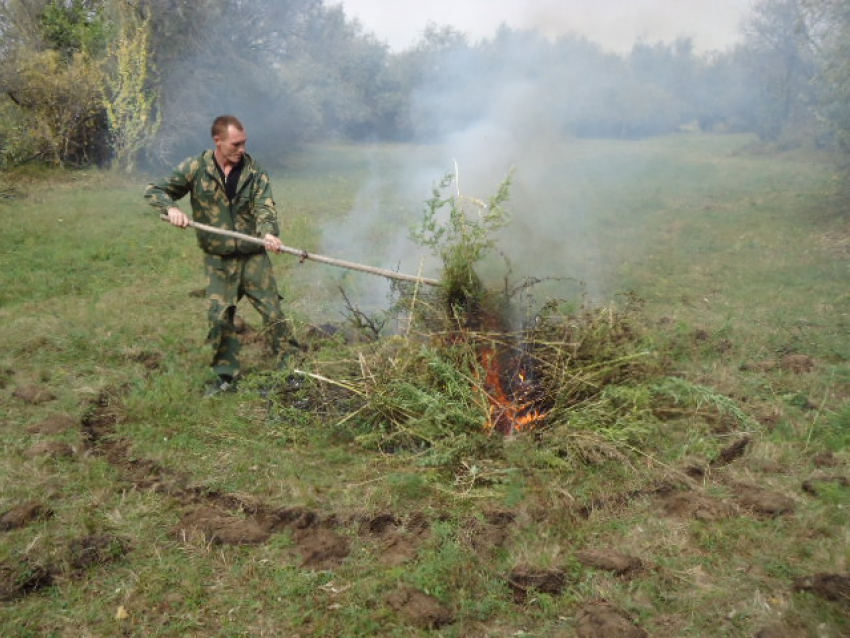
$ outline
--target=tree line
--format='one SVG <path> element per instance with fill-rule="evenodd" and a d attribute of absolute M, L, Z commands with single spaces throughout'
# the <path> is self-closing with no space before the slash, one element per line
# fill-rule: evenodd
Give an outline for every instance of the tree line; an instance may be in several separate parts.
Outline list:
<path fill-rule="evenodd" d="M 0 0 L 0 165 L 6 167 L 34 161 L 59 165 L 110 165 L 125 169 L 173 162 L 209 144 L 209 123 L 218 113 L 238 113 L 254 133 L 250 145 L 265 156 L 283 157 L 305 143 L 330 138 L 363 141 L 434 141 L 473 125 L 500 103 L 545 118 L 564 136 L 634 138 L 691 129 L 753 132 L 765 143 L 789 146 L 808 144 L 839 149 L 850 157 L 850 4 L 843 0 L 761 0 L 748 18 L 740 44 L 726 51 L 697 54 L 689 38 L 669 43 L 637 42 L 627 54 L 614 54 L 577 35 L 548 40 L 535 31 L 501 27 L 493 37 L 475 43 L 451 27 L 429 24 L 416 44 L 397 54 L 343 12 L 342 7 L 319 0 Z"/>

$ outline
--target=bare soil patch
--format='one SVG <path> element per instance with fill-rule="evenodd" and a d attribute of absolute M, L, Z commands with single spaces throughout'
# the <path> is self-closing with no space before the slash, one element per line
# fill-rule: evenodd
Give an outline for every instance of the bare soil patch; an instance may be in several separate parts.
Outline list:
<path fill-rule="evenodd" d="M 745 453 L 751 442 L 750 436 L 743 436 L 742 438 L 734 442 L 725 448 L 721 450 L 715 458 L 711 460 L 710 464 L 714 467 L 723 466 L 727 465 L 742 457 Z"/>
<path fill-rule="evenodd" d="M 797 578 L 793 581 L 793 587 L 794 591 L 804 591 L 809 592 L 824 599 L 840 603 L 844 607 L 850 610 L 850 574 L 836 574 L 820 573 L 803 577 Z"/>
<path fill-rule="evenodd" d="M 270 536 L 269 530 L 261 526 L 253 519 L 229 514 L 210 506 L 202 506 L 185 514 L 175 529 L 174 534 L 185 541 L 200 541 L 205 543 L 231 545 L 254 544 L 265 542 Z"/>
<path fill-rule="evenodd" d="M 841 465 L 841 461 L 836 457 L 833 451 L 829 450 L 825 450 L 816 454 L 812 457 L 812 461 L 815 467 L 823 469 L 824 468 L 833 468 Z"/>
<path fill-rule="evenodd" d="M 35 501 L 29 501 L 12 508 L 0 515 L 0 531 L 6 531 L 23 527 L 33 522 L 49 518 L 53 515 L 53 511 L 49 508 Z"/>
<path fill-rule="evenodd" d="M 695 480 L 702 480 L 714 469 L 721 468 L 730 464 L 742 457 L 746 452 L 751 442 L 751 438 L 746 435 L 724 448 L 709 460 L 698 458 L 691 461 L 683 467 L 683 471 L 686 475 Z"/>
<path fill-rule="evenodd" d="M 90 568 L 111 563 L 123 557 L 129 550 L 128 544 L 118 537 L 107 533 L 100 533 L 86 536 L 71 542 L 68 549 L 69 563 L 72 570 L 78 572 L 83 572 Z"/>
<path fill-rule="evenodd" d="M 817 367 L 817 363 L 815 359 L 809 356 L 801 354 L 787 354 L 780 359 L 779 366 L 782 370 L 798 374 L 805 374 L 814 371 Z"/>
<path fill-rule="evenodd" d="M 454 614 L 434 597 L 412 587 L 405 586 L 398 589 L 387 596 L 386 601 L 387 605 L 402 616 L 412 625 L 425 629 L 437 629 L 454 622 Z"/>
<path fill-rule="evenodd" d="M 338 566 L 350 553 L 350 540 L 333 530 L 320 528 L 309 530 L 301 530 L 293 535 L 302 556 L 301 567 L 314 570 L 327 570 Z"/>
<path fill-rule="evenodd" d="M 483 513 L 483 520 L 478 518 L 470 519 L 464 527 L 469 531 L 471 544 L 476 551 L 484 553 L 503 547 L 508 540 L 515 517 L 514 513 L 502 510 L 488 510 Z"/>
<path fill-rule="evenodd" d="M 605 601 L 600 601 L 587 604 L 579 611 L 576 617 L 576 635 L 580 638 L 610 638 L 614 637 L 623 638 L 644 638 L 648 636 L 647 632 L 637 626 L 626 612 Z"/>
<path fill-rule="evenodd" d="M 4 389 L 8 384 L 14 376 L 14 370 L 5 367 L 0 369 L 0 389 Z"/>
<path fill-rule="evenodd" d="M 560 594 L 566 585 L 566 573 L 560 569 L 541 569 L 525 565 L 519 565 L 508 576 L 508 583 L 513 593 L 514 601 L 521 604 L 535 591 L 555 595 Z"/>
<path fill-rule="evenodd" d="M 37 563 L 33 562 L 26 558 L 19 560 L 9 560 L 0 562 L 0 601 L 12 601 L 49 586 L 53 583 L 54 574 L 51 569 Z"/>
<path fill-rule="evenodd" d="M 718 500 L 692 490 L 675 490 L 659 495 L 659 504 L 663 513 L 667 516 L 683 519 L 694 519 L 704 522 L 715 522 L 736 516 L 738 513 L 737 509 L 733 504 Z"/>
<path fill-rule="evenodd" d="M 579 551 L 576 555 L 577 560 L 584 566 L 612 572 L 617 575 L 632 575 L 642 570 L 645 565 L 641 559 L 614 550 L 594 549 Z"/>
<path fill-rule="evenodd" d="M 75 429 L 79 426 L 79 422 L 72 417 L 67 415 L 57 414 L 49 417 L 39 422 L 28 427 L 27 431 L 32 434 L 37 434 L 52 435 L 61 434 L 67 431 Z"/>
<path fill-rule="evenodd" d="M 396 566 L 407 562 L 413 559 L 422 543 L 430 536 L 430 524 L 426 516 L 421 513 L 415 513 L 405 522 L 388 513 L 382 513 L 370 518 L 360 526 L 360 536 L 372 536 L 378 543 L 376 550 L 381 563 L 387 566 Z"/>
<path fill-rule="evenodd" d="M 648 496 L 659 496 L 663 497 L 680 489 L 671 483 L 662 481 L 659 485 L 645 489 L 633 490 L 611 495 L 607 495 L 603 498 L 595 497 L 583 503 L 576 503 L 572 508 L 579 517 L 583 519 L 588 519 L 595 510 L 610 510 L 625 506 L 634 500 Z"/>
<path fill-rule="evenodd" d="M 66 549 L 64 558 L 54 565 L 48 565 L 28 556 L 8 559 L 0 563 L 0 601 L 13 601 L 53 585 L 57 577 L 62 576 L 77 578 L 84 576 L 90 569 L 115 562 L 124 556 L 130 550 L 127 542 L 109 533 L 90 535 L 71 541 Z"/>
<path fill-rule="evenodd" d="M 32 385 L 19 386 L 12 395 L 28 404 L 35 405 L 46 403 L 55 400 L 57 396 L 48 389 L 44 387 Z"/>
<path fill-rule="evenodd" d="M 800 375 L 814 371 L 817 367 L 817 361 L 813 358 L 807 355 L 793 353 L 785 355 L 779 359 L 771 359 L 748 363 L 741 366 L 741 370 L 746 370 L 760 372 L 770 372 L 778 369 Z"/>
<path fill-rule="evenodd" d="M 738 503 L 743 507 L 761 516 L 774 517 L 791 514 L 795 511 L 795 502 L 789 497 L 776 491 L 766 490 L 758 486 L 739 484 L 734 487 Z"/>
<path fill-rule="evenodd" d="M 35 444 L 28 449 L 25 453 L 28 458 L 46 457 L 58 459 L 59 458 L 69 458 L 74 456 L 74 450 L 71 445 L 63 442 L 51 441 L 44 441 Z"/>
<path fill-rule="evenodd" d="M 133 350 L 126 353 L 127 359 L 134 362 L 139 363 L 149 370 L 155 370 L 159 368 L 163 359 L 163 353 L 156 351 Z"/>

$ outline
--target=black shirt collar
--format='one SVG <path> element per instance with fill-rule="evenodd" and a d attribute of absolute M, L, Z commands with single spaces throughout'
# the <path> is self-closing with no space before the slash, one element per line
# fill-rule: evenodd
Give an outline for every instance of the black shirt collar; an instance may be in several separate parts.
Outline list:
<path fill-rule="evenodd" d="M 243 157 L 238 164 L 233 166 L 227 176 L 224 175 L 224 171 L 218 163 L 213 153 L 213 161 L 218 171 L 220 177 L 225 187 L 225 191 L 229 200 L 233 200 L 235 198 L 237 187 L 245 161 Z"/>

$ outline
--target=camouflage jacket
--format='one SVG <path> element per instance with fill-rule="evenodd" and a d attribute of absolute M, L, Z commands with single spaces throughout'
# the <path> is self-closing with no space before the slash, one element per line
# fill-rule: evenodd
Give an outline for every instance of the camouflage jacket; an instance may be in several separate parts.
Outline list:
<path fill-rule="evenodd" d="M 278 235 L 279 229 L 269 176 L 247 153 L 242 157 L 244 162 L 234 198 L 231 202 L 227 196 L 221 175 L 213 159 L 213 151 L 207 150 L 197 157 L 186 159 L 177 166 L 170 176 L 148 185 L 145 191 L 145 197 L 160 213 L 164 213 L 186 194 L 190 194 L 193 221 L 200 223 L 257 237 L 262 237 L 267 234 Z M 260 245 L 196 229 L 198 244 L 205 253 L 219 255 L 260 253 L 264 248 Z"/>

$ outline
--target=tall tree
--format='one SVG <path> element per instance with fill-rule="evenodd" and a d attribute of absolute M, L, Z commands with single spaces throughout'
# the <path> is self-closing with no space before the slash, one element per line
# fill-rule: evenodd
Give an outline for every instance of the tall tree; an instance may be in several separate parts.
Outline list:
<path fill-rule="evenodd" d="M 850 3 L 843 0 L 805 0 L 804 4 L 810 26 L 809 32 L 817 54 L 817 73 L 816 77 L 817 99 L 816 107 L 819 115 L 829 126 L 845 156 L 850 164 Z"/>
<path fill-rule="evenodd" d="M 114 164 L 128 172 L 134 169 L 139 153 L 157 131 L 161 121 L 157 105 L 158 92 L 152 87 L 149 78 L 151 67 L 151 53 L 149 45 L 150 23 L 148 19 L 140 19 L 134 14 L 119 5 L 119 30 L 108 46 L 109 56 L 104 77 L 104 94 L 103 103 L 108 124 Z"/>
<path fill-rule="evenodd" d="M 252 137 L 251 145 L 255 152 L 270 156 L 312 134 L 320 124 L 308 99 L 308 91 L 300 91 L 289 81 L 299 61 L 299 44 L 313 21 L 322 19 L 322 0 L 139 0 L 138 9 L 151 23 L 151 45 L 160 93 L 160 105 L 163 121 L 156 143 L 150 146 L 153 158 L 170 163 L 209 144 L 209 125 L 214 117 L 223 113 L 239 114 L 250 130 L 263 133 Z"/>
<path fill-rule="evenodd" d="M 754 14 L 747 24 L 746 33 L 746 44 L 752 80 L 759 91 L 758 100 L 755 106 L 758 110 L 756 124 L 758 133 L 764 141 L 777 141 L 782 138 L 797 137 L 804 131 L 809 132 L 813 121 L 810 107 L 813 99 L 811 82 L 815 72 L 815 64 L 812 52 L 809 28 L 802 0 L 763 0 L 755 6 Z"/>

